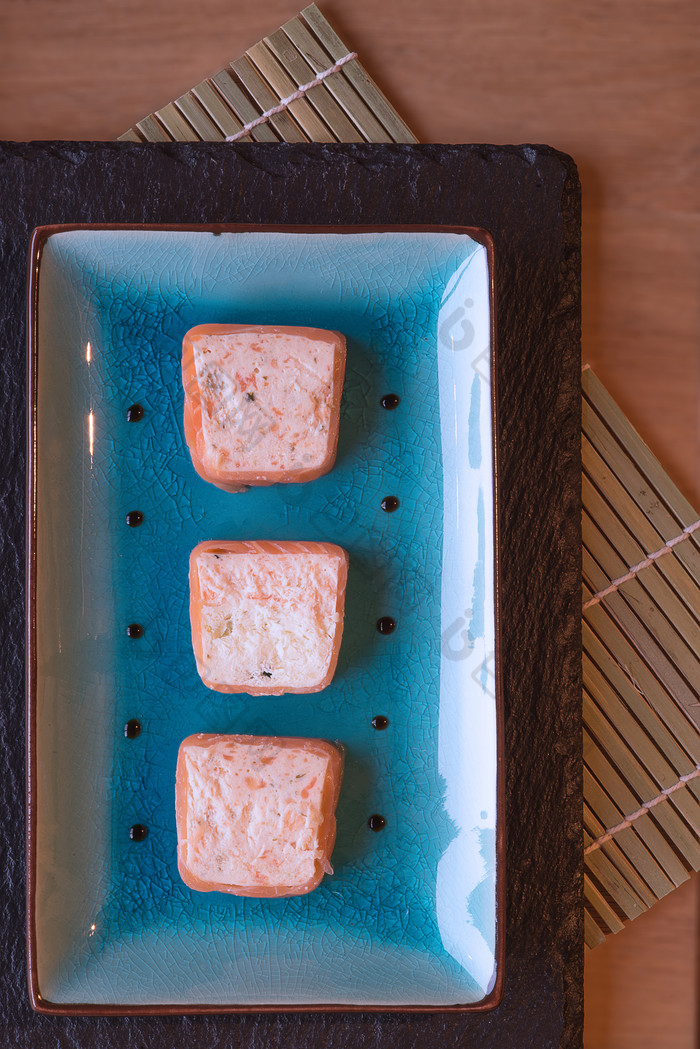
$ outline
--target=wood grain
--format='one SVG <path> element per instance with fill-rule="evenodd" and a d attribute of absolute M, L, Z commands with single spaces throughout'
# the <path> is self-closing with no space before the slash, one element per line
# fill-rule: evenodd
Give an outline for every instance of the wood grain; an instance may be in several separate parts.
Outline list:
<path fill-rule="evenodd" d="M 700 9 L 694 0 L 636 3 L 631 0 L 581 0 L 573 6 L 546 0 L 503 0 L 499 3 L 405 0 L 330 0 L 321 9 L 422 141 L 546 142 L 573 154 L 579 165 L 584 191 L 584 272 L 583 321 L 584 355 L 692 504 L 700 507 L 699 431 L 700 243 Z M 4 5 L 0 46 L 0 137 L 112 139 L 150 112 L 178 97 L 298 13 L 299 0 L 270 0 L 264 5 L 231 5 L 223 0 L 201 0 L 195 7 L 180 0 L 150 1 L 28 0 Z M 696 1044 L 698 877 L 693 877 L 627 928 L 590 953 L 587 962 L 587 1049 L 687 1049 Z"/>

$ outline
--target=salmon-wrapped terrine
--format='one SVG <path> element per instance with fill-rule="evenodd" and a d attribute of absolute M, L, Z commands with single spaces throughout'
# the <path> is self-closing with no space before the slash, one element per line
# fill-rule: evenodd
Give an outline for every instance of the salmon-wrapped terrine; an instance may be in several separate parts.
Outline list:
<path fill-rule="evenodd" d="M 216 890 L 242 896 L 265 897 L 302 895 L 319 886 L 324 873 L 332 873 L 330 859 L 336 836 L 335 812 L 342 778 L 343 758 L 339 747 L 319 739 L 238 735 L 195 734 L 185 739 L 179 747 L 176 777 L 176 817 L 178 841 L 178 866 L 181 877 L 190 888 L 204 892 Z"/>
<path fill-rule="evenodd" d="M 315 328 L 204 324 L 189 330 L 183 340 L 182 372 L 185 395 L 184 430 L 195 470 L 206 480 L 233 493 L 252 485 L 309 481 L 332 469 L 338 444 L 339 413 L 345 366 L 346 346 L 342 334 Z"/>
<path fill-rule="evenodd" d="M 209 541 L 198 544 L 190 555 L 190 612 L 193 648 L 199 675 L 207 686 L 220 692 L 274 695 L 320 691 L 330 683 L 336 667 L 342 634 L 349 555 L 341 547 L 325 542 Z"/>

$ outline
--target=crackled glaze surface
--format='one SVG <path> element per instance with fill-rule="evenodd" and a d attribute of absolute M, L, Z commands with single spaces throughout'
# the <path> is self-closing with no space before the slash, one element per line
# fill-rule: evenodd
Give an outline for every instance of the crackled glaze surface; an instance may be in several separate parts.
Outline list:
<path fill-rule="evenodd" d="M 479 1001 L 494 977 L 495 752 L 488 301 L 485 250 L 465 236 L 424 233 L 317 235 L 115 231 L 54 234 L 43 249 L 39 279 L 38 416 L 37 960 L 40 991 L 51 1002 L 265 1004 L 344 1003 L 449 1004 Z M 341 740 L 347 749 L 333 875 L 308 897 L 264 901 L 190 892 L 178 878 L 173 777 L 179 741 L 195 731 L 316 736 Z M 181 340 L 188 328 L 206 322 L 306 325 L 342 331 L 349 342 L 337 464 L 331 473 L 309 484 L 260 488 L 232 497 L 196 476 L 182 436 Z M 321 539 L 350 551 L 345 633 L 335 680 L 321 694 L 269 698 L 214 695 L 198 678 L 189 640 L 187 560 L 200 539 Z M 137 716 L 144 727 L 136 739 L 125 739 L 122 725 Z M 396 631 L 382 637 L 375 624 L 383 614 L 396 618 Z M 145 841 L 131 842 L 127 829 L 137 821 L 150 829 Z M 386 392 L 399 393 L 401 405 L 390 413 L 379 405 Z M 142 421 L 127 423 L 125 411 L 133 402 L 145 406 Z M 382 733 L 370 727 L 379 706 L 390 722 Z M 381 834 L 367 829 L 371 812 L 386 817 Z M 381 510 L 387 492 L 401 499 L 396 513 Z M 139 528 L 125 526 L 127 512 L 143 512 Z M 143 637 L 127 638 L 125 625 L 142 623 Z"/>

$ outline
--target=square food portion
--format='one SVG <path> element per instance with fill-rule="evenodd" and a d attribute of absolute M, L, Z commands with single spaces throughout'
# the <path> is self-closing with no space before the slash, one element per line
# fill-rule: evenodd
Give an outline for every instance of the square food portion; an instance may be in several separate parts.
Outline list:
<path fill-rule="evenodd" d="M 242 896 L 267 897 L 306 894 L 317 887 L 325 873 L 332 873 L 330 859 L 336 836 L 335 812 L 343 770 L 342 752 L 334 745 L 321 739 L 235 735 L 196 734 L 184 739 L 179 748 L 176 778 L 176 817 L 178 840 L 178 869 L 188 887 L 201 891 L 219 890 Z"/>
<path fill-rule="evenodd" d="M 315 328 L 236 325 L 201 325 L 188 331 L 183 340 L 182 374 L 185 393 L 184 430 L 195 470 L 206 480 L 228 491 L 242 491 L 246 486 L 311 480 L 332 469 L 338 444 L 339 412 L 345 365 L 346 347 L 344 337 L 338 333 Z"/>
<path fill-rule="evenodd" d="M 199 543 L 190 556 L 190 611 L 193 647 L 198 671 L 205 685 L 220 692 L 274 695 L 320 691 L 328 685 L 335 671 L 342 635 L 349 555 L 337 545 L 319 542 L 207 542 Z"/>

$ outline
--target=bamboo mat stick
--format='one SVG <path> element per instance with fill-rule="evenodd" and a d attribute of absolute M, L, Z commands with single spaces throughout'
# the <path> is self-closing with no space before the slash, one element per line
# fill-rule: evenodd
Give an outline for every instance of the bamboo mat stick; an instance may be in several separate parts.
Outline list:
<path fill-rule="evenodd" d="M 600 918 L 611 933 L 619 932 L 624 927 L 622 921 L 601 891 L 595 884 L 591 878 L 585 880 L 584 889 L 584 897 L 590 906 L 590 910 L 595 913 L 597 919 Z"/>
<path fill-rule="evenodd" d="M 212 83 L 236 118 L 241 122 L 241 129 L 258 118 L 261 112 L 234 79 L 228 69 L 223 69 L 210 79 Z M 279 137 L 274 133 L 274 129 L 270 122 L 266 122 L 252 129 L 251 136 L 254 141 L 261 142 L 280 142 Z"/>
<path fill-rule="evenodd" d="M 584 690 L 584 722 L 591 737 L 624 781 L 634 792 L 638 801 L 629 808 L 628 812 L 636 811 L 642 802 L 653 799 L 666 788 L 673 786 L 680 778 L 676 775 L 669 776 L 662 787 L 640 761 L 632 749 L 603 717 L 588 693 Z M 694 870 L 700 867 L 700 842 L 697 837 L 700 824 L 700 806 L 685 786 L 671 795 L 651 813 L 672 841 L 676 849 Z"/>
<path fill-rule="evenodd" d="M 677 840 L 691 852 L 688 832 L 679 816 L 671 810 L 668 802 L 664 802 L 649 814 L 639 818 L 635 823 L 635 829 L 649 847 L 658 862 L 676 886 L 688 879 L 688 871 L 674 847 L 668 842 Z M 640 808 L 641 799 L 632 790 L 621 772 L 612 763 L 584 728 L 584 761 L 587 769 L 601 783 L 620 814 L 617 821 L 606 826 L 616 826 L 624 822 L 627 816 Z"/>
<path fill-rule="evenodd" d="M 244 124 L 237 118 L 216 89 L 211 81 L 204 80 L 189 92 L 195 102 L 199 104 L 211 120 L 217 126 L 223 137 L 240 133 Z M 251 141 L 250 137 L 246 136 L 243 140 Z M 189 96 L 182 96 L 183 100 Z"/>
<path fill-rule="evenodd" d="M 363 137 L 334 98 L 327 85 L 327 80 L 308 90 L 305 96 L 331 130 L 336 141 L 351 142 L 362 142 Z M 281 29 L 264 39 L 264 43 L 284 69 L 294 85 L 295 90 L 303 85 L 313 81 L 316 74 L 304 57 L 296 49 Z M 340 70 L 335 76 L 343 75 Z"/>
<path fill-rule="evenodd" d="M 604 630 L 610 630 L 610 622 L 623 633 L 636 650 L 639 656 L 660 679 L 666 683 L 675 699 L 683 703 L 690 717 L 697 716 L 698 690 L 686 679 L 684 669 L 691 675 L 696 668 L 694 657 L 667 626 L 662 624 L 652 608 L 647 609 L 644 621 L 636 615 L 620 594 L 614 593 L 605 600 L 605 611 L 609 621 Z M 583 552 L 584 577 L 593 581 L 593 586 L 597 588 L 596 580 L 603 582 L 606 577 L 585 548 Z M 584 530 L 597 531 L 597 527 L 584 515 Z M 663 645 L 667 639 L 674 652 L 666 652 Z M 661 644 L 651 629 L 652 624 L 656 629 L 656 633 L 662 637 Z M 590 621 L 597 617 L 591 616 Z"/>
<path fill-rule="evenodd" d="M 695 725 L 671 691 L 647 666 L 622 632 L 614 628 L 606 611 L 598 606 L 587 611 L 583 626 L 583 637 L 584 649 L 604 671 L 607 678 L 618 692 L 625 697 L 629 705 L 633 704 L 632 692 L 636 693 L 667 727 L 675 739 L 678 746 L 683 748 L 696 765 L 700 759 L 700 735 Z"/>
<path fill-rule="evenodd" d="M 653 902 L 662 898 L 675 888 L 673 881 L 666 874 L 635 826 L 620 832 L 600 847 L 613 857 L 619 869 L 624 869 L 623 865 L 617 862 L 617 856 L 611 853 L 610 848 L 613 844 L 623 857 L 633 868 L 638 880 L 647 886 L 653 897 Z M 584 819 L 584 824 L 595 829 L 595 837 L 588 847 L 604 835 L 606 827 L 615 825 L 598 817 L 590 806 L 594 805 L 601 812 L 610 811 L 610 800 L 595 779 L 584 769 Z M 644 894 L 638 889 L 638 894 L 642 899 Z M 587 856 L 586 867 L 589 861 Z"/>
<path fill-rule="evenodd" d="M 262 113 L 275 107 L 279 100 L 256 67 L 246 55 L 231 63 L 231 68 L 243 87 L 251 97 Z M 269 121 L 271 126 L 279 137 L 281 141 L 290 143 L 310 141 L 292 117 L 290 110 L 270 115 Z"/>
<path fill-rule="evenodd" d="M 651 907 L 656 901 L 657 897 L 638 872 L 637 868 L 630 860 L 617 839 L 610 839 L 598 848 L 588 853 L 587 864 L 593 867 L 596 855 L 601 854 L 605 856 L 642 904 L 644 909 Z M 604 834 L 605 829 L 584 803 L 584 849 L 593 844 L 595 840 Z M 668 892 L 674 887 L 667 878 Z M 639 857 L 644 848 L 640 842 Z"/>
<path fill-rule="evenodd" d="M 659 494 L 668 508 L 684 526 L 693 523 L 697 518 L 697 512 L 683 496 L 670 479 L 659 462 L 635 430 L 590 368 L 585 368 L 582 374 L 584 397 L 606 424 L 621 446 L 631 451 L 633 457 L 640 471 Z"/>
<path fill-rule="evenodd" d="M 632 631 L 632 618 L 636 617 L 643 628 L 654 637 L 659 645 L 696 692 L 700 691 L 700 660 L 696 653 L 700 652 L 700 625 L 687 612 L 653 565 L 642 575 L 628 581 L 609 597 L 607 604 L 613 615 L 625 623 L 625 629 Z M 612 542 L 617 538 L 615 524 L 609 517 L 605 522 L 605 536 L 584 503 L 585 553 L 590 556 L 585 557 L 584 579 L 597 589 L 604 587 L 609 580 L 618 576 L 626 564 L 615 552 Z"/>
<path fill-rule="evenodd" d="M 664 546 L 665 540 L 646 517 L 590 442 L 584 432 L 582 436 L 583 480 L 593 486 L 604 502 L 608 504 L 627 533 L 637 544 L 637 549 L 646 552 L 656 550 Z M 654 567 L 664 578 L 697 621 L 700 614 L 700 587 L 677 557 L 664 556 L 655 561 Z M 629 564 L 635 563 L 631 552 Z M 605 516 L 607 520 L 610 515 L 606 512 Z"/>
<path fill-rule="evenodd" d="M 355 61 L 347 65 L 344 70 L 345 76 L 389 134 L 392 141 L 409 143 L 417 141 L 407 126 L 368 75 L 359 62 Z M 311 30 L 334 61 L 338 60 L 348 53 L 348 49 L 328 24 L 314 3 L 302 11 L 302 16 Z"/>
<path fill-rule="evenodd" d="M 683 772 L 675 769 L 621 701 L 607 690 L 605 680 L 584 653 L 583 675 L 584 679 L 584 719 L 591 732 L 616 766 L 625 772 L 625 763 L 631 766 L 627 779 L 641 797 L 653 797 L 657 792 L 671 786 L 684 774 L 691 771 L 693 766 L 688 762 Z M 637 776 L 637 767 L 653 778 L 647 783 L 644 777 L 640 780 Z"/>
<path fill-rule="evenodd" d="M 341 70 L 324 81 L 326 87 L 358 129 L 364 141 L 380 143 L 392 141 L 391 137 Z M 297 17 L 284 24 L 282 30 L 306 61 L 316 75 L 328 67 L 329 57 L 301 19 Z"/>
<path fill-rule="evenodd" d="M 584 909 L 584 941 L 587 948 L 591 949 L 605 942 L 606 934 L 595 921 L 588 909 Z"/>
<path fill-rule="evenodd" d="M 608 720 L 642 760 L 646 757 L 645 765 L 652 768 L 658 760 L 660 769 L 667 770 L 657 780 L 661 786 L 668 786 L 675 779 L 690 772 L 698 764 L 686 752 L 640 692 L 634 688 L 619 667 L 606 658 L 599 643 L 586 624 L 584 624 L 583 674 L 585 686 Z M 690 745 L 697 734 L 685 719 L 682 728 L 687 732 Z M 603 664 L 608 677 L 599 664 Z"/>
<path fill-rule="evenodd" d="M 589 873 L 593 876 L 597 885 L 604 885 L 613 902 L 624 917 L 631 920 L 643 913 L 648 907 L 644 900 L 637 894 L 603 850 L 599 849 L 591 854 L 588 864 Z M 590 844 L 592 840 L 589 835 L 584 834 L 584 846 Z"/>
<path fill-rule="evenodd" d="M 583 432 L 624 486 L 629 494 L 666 542 L 676 537 L 682 529 L 697 520 L 697 513 L 676 489 L 659 464 L 611 399 L 589 368 L 583 371 Z M 697 538 L 691 537 L 674 549 L 674 553 L 700 586 L 700 551 Z M 616 433 L 630 441 L 628 447 L 619 443 Z M 610 412 L 610 416 L 601 416 L 606 411 Z"/>
<path fill-rule="evenodd" d="M 288 97 L 296 91 L 297 86 L 276 57 L 262 41 L 248 50 L 247 57 L 255 64 L 280 99 Z M 288 109 L 308 137 L 309 141 L 320 142 L 330 142 L 337 141 L 331 128 L 325 123 L 308 98 L 299 98 L 289 103 Z"/>
<path fill-rule="evenodd" d="M 217 141 L 223 140 L 225 136 L 212 118 L 201 105 L 193 92 L 176 100 L 175 105 L 180 111 L 182 115 L 192 129 L 196 138 L 200 140 Z"/>

